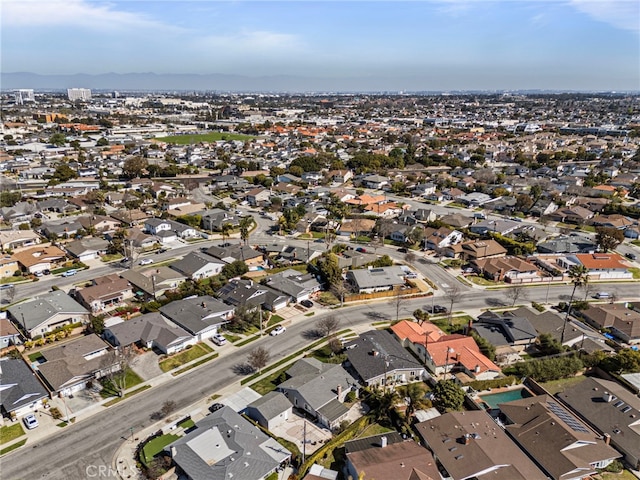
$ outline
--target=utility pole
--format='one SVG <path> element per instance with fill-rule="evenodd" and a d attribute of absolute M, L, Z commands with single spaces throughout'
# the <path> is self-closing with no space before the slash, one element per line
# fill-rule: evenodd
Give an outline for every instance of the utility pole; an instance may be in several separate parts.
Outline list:
<path fill-rule="evenodd" d="M 262 308 L 260 305 L 259 310 L 259 315 L 260 331 L 260 335 L 262 338 L 263 334 L 263 323 L 262 312 Z"/>

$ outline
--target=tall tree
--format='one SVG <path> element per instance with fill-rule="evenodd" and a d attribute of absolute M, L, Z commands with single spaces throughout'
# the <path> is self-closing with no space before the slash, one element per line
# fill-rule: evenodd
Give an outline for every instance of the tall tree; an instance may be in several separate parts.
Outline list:
<path fill-rule="evenodd" d="M 408 422 L 415 412 L 415 411 L 425 407 L 431 407 L 431 402 L 425 397 L 425 393 L 422 382 L 417 382 L 408 384 L 399 388 L 399 396 L 404 398 L 406 404 L 405 419 Z"/>
<path fill-rule="evenodd" d="M 329 315 L 316 322 L 316 327 L 322 332 L 325 337 L 331 337 L 337 330 L 341 321 L 334 315 Z"/>
<path fill-rule="evenodd" d="M 464 403 L 464 392 L 458 384 L 451 380 L 439 380 L 433 388 L 432 392 L 434 396 L 434 404 L 440 412 L 457 411 L 461 410 Z"/>
<path fill-rule="evenodd" d="M 527 295 L 527 291 L 523 285 L 514 285 L 509 288 L 505 291 L 505 295 L 508 299 L 512 301 L 512 306 L 515 306 L 516 302 L 520 299 L 525 299 Z"/>
<path fill-rule="evenodd" d="M 247 217 L 242 217 L 239 223 L 240 229 L 240 234 L 242 241 L 246 244 L 248 243 L 249 235 L 249 230 L 253 222 L 253 218 L 250 216 L 245 216 Z"/>
<path fill-rule="evenodd" d="M 221 227 L 221 231 L 223 243 L 226 243 L 226 239 L 230 236 L 230 234 L 233 230 L 233 225 L 230 223 L 224 223 Z"/>
<path fill-rule="evenodd" d="M 140 177 L 144 170 L 147 168 L 148 164 L 147 160 L 142 157 L 138 156 L 134 156 L 125 160 L 123 167 L 123 171 L 124 175 L 128 178 L 135 178 Z"/>
<path fill-rule="evenodd" d="M 270 357 L 269 351 L 263 347 L 257 347 L 249 352 L 248 363 L 252 368 L 260 373 L 262 369 L 268 364 Z"/>
<path fill-rule="evenodd" d="M 561 336 L 561 343 L 563 345 L 566 328 L 573 303 L 574 296 L 577 288 L 582 286 L 589 281 L 589 270 L 583 265 L 574 265 L 569 270 L 568 274 L 573 284 L 572 293 L 567 307 L 567 311 L 564 320 Z"/>
<path fill-rule="evenodd" d="M 623 242 L 624 238 L 624 232 L 615 228 L 611 227 L 596 227 L 596 240 L 598 245 L 602 251 L 606 252 L 614 249 Z"/>
<path fill-rule="evenodd" d="M 455 286 L 449 288 L 445 293 L 445 297 L 449 303 L 449 312 L 448 319 L 449 323 L 451 325 L 454 306 L 462 297 L 462 293 L 460 289 L 457 285 L 453 285 Z"/>

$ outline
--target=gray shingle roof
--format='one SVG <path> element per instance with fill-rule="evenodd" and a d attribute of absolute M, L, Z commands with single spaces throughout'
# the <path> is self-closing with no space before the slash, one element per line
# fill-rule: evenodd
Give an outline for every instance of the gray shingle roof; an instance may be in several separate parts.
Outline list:
<path fill-rule="evenodd" d="M 188 476 L 191 480 L 260 480 L 276 469 L 280 463 L 289 458 L 291 453 L 238 414 L 229 407 L 223 407 L 196 423 L 196 429 L 167 446 L 166 450 L 172 453 L 173 459 Z"/>
<path fill-rule="evenodd" d="M 55 315 L 62 313 L 73 315 L 89 314 L 88 310 L 74 300 L 62 290 L 58 290 L 35 297 L 34 301 L 24 302 L 13 306 L 8 309 L 10 316 L 16 320 L 21 325 L 26 325 L 27 330 L 32 330 L 46 321 Z"/>
<path fill-rule="evenodd" d="M 32 403 L 48 396 L 48 392 L 35 375 L 29 366 L 21 359 L 16 359 L 5 357 L 0 359 L 0 403 L 5 411 L 10 412 Z"/>
<path fill-rule="evenodd" d="M 292 408 L 292 405 L 282 392 L 271 391 L 266 394 L 257 400 L 248 405 L 247 409 L 254 409 L 260 412 L 261 415 L 266 419 L 271 419 Z"/>
<path fill-rule="evenodd" d="M 202 252 L 191 252 L 182 259 L 172 263 L 170 267 L 188 276 L 191 276 L 199 270 L 210 264 L 215 264 L 224 265 L 224 262 Z"/>
<path fill-rule="evenodd" d="M 234 311 L 233 307 L 226 305 L 210 296 L 200 296 L 174 301 L 160 308 L 161 313 L 194 335 L 203 330 L 215 325 L 219 325 L 226 322 L 222 317 L 228 312 Z"/>

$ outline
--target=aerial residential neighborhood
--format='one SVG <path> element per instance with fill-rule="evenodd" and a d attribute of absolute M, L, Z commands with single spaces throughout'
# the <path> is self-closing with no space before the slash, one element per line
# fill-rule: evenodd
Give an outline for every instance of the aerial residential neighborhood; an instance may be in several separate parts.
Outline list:
<path fill-rule="evenodd" d="M 113 92 L 76 88 L 65 92 L 3 91 L 0 149 L 0 472 L 11 472 L 7 478 L 41 478 L 44 467 L 26 457 L 60 450 L 54 478 L 89 478 L 98 464 L 114 478 L 213 479 L 361 479 L 453 480 L 608 479 L 606 473 L 632 474 L 640 469 L 640 262 L 640 99 L 628 94 L 275 95 Z"/>

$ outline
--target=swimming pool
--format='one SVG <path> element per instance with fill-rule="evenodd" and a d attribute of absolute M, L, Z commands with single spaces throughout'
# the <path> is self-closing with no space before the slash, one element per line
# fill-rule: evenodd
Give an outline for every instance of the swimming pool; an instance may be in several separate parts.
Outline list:
<path fill-rule="evenodd" d="M 489 394 L 479 395 L 481 401 L 488 405 L 491 409 L 497 409 L 499 404 L 521 399 L 526 398 L 532 397 L 533 395 L 529 390 L 524 387 L 493 394 Z"/>

